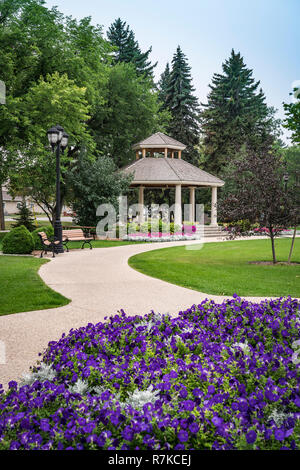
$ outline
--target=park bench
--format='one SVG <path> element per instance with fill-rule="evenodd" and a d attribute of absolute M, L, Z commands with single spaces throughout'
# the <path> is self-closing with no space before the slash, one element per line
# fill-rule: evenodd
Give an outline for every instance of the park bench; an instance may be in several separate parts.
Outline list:
<path fill-rule="evenodd" d="M 92 249 L 91 240 L 92 242 L 93 238 L 89 238 L 85 236 L 83 230 L 81 229 L 76 229 L 72 230 L 63 230 L 62 233 L 62 240 L 63 244 L 67 250 L 67 252 L 69 252 L 68 243 L 70 241 L 81 241 L 83 242 L 81 248 L 82 249 L 83 249 L 85 244 L 89 244 L 90 249 Z"/>
<path fill-rule="evenodd" d="M 54 257 L 55 257 L 55 253 L 58 253 L 57 248 L 58 244 L 60 243 L 59 240 L 54 240 L 56 239 L 51 240 L 48 238 L 45 232 L 39 232 L 38 234 L 40 237 L 42 245 L 42 250 L 40 256 L 42 259 L 44 252 L 45 254 L 49 251 L 51 251 L 53 256 Z"/>

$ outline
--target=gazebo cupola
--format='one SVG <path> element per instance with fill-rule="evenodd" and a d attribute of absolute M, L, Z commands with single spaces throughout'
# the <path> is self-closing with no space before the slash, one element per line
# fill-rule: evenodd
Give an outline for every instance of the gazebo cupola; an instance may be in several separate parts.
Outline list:
<path fill-rule="evenodd" d="M 136 157 L 137 161 L 140 157 L 144 158 L 148 156 L 152 157 L 156 154 L 162 154 L 165 158 L 177 156 L 181 160 L 181 153 L 186 147 L 185 145 L 178 141 L 160 132 L 158 132 L 140 142 L 136 144 L 132 147 L 136 152 Z"/>

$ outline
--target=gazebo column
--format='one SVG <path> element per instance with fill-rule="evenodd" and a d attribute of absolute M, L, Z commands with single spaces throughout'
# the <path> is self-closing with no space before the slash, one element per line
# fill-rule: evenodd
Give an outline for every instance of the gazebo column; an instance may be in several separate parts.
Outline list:
<path fill-rule="evenodd" d="M 182 216 L 181 197 L 181 186 L 179 183 L 175 188 L 175 209 L 174 220 L 175 224 L 180 225 L 181 227 L 182 221 Z"/>
<path fill-rule="evenodd" d="M 139 208 L 139 215 L 138 219 L 140 224 L 144 222 L 144 186 L 139 186 L 139 202 L 138 200 Z"/>
<path fill-rule="evenodd" d="M 215 226 L 218 225 L 217 220 L 217 206 L 216 208 L 217 202 L 217 187 L 212 187 L 212 191 L 211 206 L 211 225 Z"/>
<path fill-rule="evenodd" d="M 189 217 L 189 221 L 193 223 L 195 220 L 195 187 L 190 187 L 190 194 Z"/>

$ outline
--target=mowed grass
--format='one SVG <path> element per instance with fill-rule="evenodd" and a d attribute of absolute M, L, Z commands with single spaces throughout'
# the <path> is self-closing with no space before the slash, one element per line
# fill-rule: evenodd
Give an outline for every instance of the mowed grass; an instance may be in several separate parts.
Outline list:
<path fill-rule="evenodd" d="M 38 270 L 41 265 L 49 261 L 31 257 L 11 256 L 0 256 L 0 315 L 4 315 L 21 312 L 59 307 L 68 304 L 70 300 L 49 288 L 42 280 L 38 274 Z"/>
<path fill-rule="evenodd" d="M 235 293 L 244 296 L 250 296 L 273 297 L 290 295 L 294 297 L 300 297 L 300 265 L 263 265 L 249 264 L 249 262 L 272 260 L 270 239 L 265 240 L 231 241 L 220 243 L 206 243 L 198 251 L 194 245 L 192 250 L 185 246 L 162 249 L 148 252 L 133 256 L 129 260 L 129 265 L 135 269 L 148 275 L 185 287 L 209 294 L 228 295 Z M 287 261 L 291 239 L 276 239 L 276 248 L 278 261 Z M 292 261 L 300 263 L 300 240 L 296 238 Z"/>
<path fill-rule="evenodd" d="M 91 242 L 93 248 L 103 248 L 119 246 L 137 244 L 144 243 L 142 242 L 129 241 L 115 240 L 95 240 Z M 83 242 L 72 241 L 74 242 L 69 241 L 68 244 L 69 250 L 77 249 L 81 249 L 82 243 Z M 84 249 L 89 249 L 89 245 L 87 244 L 86 243 Z"/>
<path fill-rule="evenodd" d="M 128 241 L 116 240 L 96 240 L 91 242 L 94 249 L 95 248 L 103 248 L 119 246 L 136 244 L 145 243 L 143 242 Z M 68 242 L 69 251 L 70 250 L 77 249 L 81 249 L 82 243 L 83 242 L 76 242 L 72 241 L 74 242 Z M 89 245 L 85 244 L 84 250 L 89 249 Z M 2 241 L 0 238 L 0 252 L 2 249 Z"/>
<path fill-rule="evenodd" d="M 46 227 L 50 226 L 51 225 L 49 221 L 45 219 L 46 220 L 37 220 L 37 225 L 34 223 L 35 228 Z M 16 221 L 5 220 L 5 230 L 11 230 L 16 222 Z M 74 223 L 70 222 L 63 222 L 63 226 L 67 228 L 69 227 L 73 227 L 74 225 Z M 20 218 L 17 216 L 12 216 L 9 218 Z"/>

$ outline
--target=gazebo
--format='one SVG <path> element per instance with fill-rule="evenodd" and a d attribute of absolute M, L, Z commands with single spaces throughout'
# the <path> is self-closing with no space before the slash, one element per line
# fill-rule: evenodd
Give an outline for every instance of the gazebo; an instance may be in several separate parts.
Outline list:
<path fill-rule="evenodd" d="M 133 174 L 133 179 L 131 183 L 131 188 L 139 188 L 139 206 L 143 208 L 144 202 L 144 188 L 175 188 L 175 203 L 174 220 L 177 225 L 182 223 L 181 199 L 182 188 L 189 188 L 190 201 L 189 222 L 195 222 L 195 189 L 201 187 L 212 187 L 211 208 L 211 226 L 217 226 L 217 188 L 224 185 L 224 181 L 208 173 L 185 161 L 181 158 L 186 146 L 180 142 L 160 132 L 158 132 L 132 146 L 136 153 L 136 160 L 121 170 L 125 174 Z M 139 221 L 143 222 L 143 211 L 139 210 Z"/>

